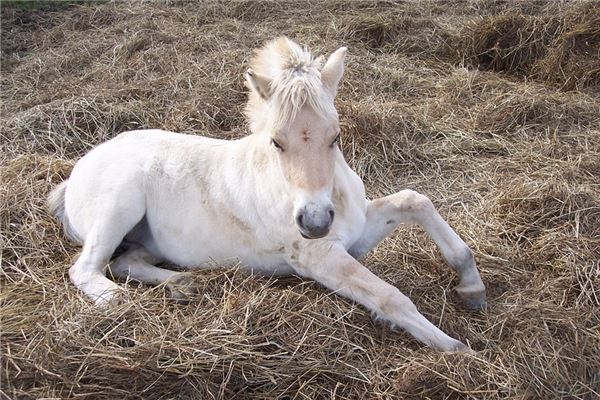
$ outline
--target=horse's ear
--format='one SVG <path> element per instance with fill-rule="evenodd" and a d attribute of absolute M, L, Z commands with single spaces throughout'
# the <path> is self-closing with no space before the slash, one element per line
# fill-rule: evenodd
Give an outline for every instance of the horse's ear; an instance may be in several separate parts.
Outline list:
<path fill-rule="evenodd" d="M 318 70 L 322 70 L 325 61 L 325 57 L 323 55 L 319 55 L 314 61 L 314 64 Z"/>
<path fill-rule="evenodd" d="M 338 86 L 344 71 L 344 59 L 347 52 L 347 47 L 341 47 L 330 55 L 321 72 L 321 77 L 323 85 L 331 92 L 332 96 L 335 96 L 337 91 Z"/>
<path fill-rule="evenodd" d="M 257 73 L 251 69 L 248 69 L 245 75 L 246 80 L 250 89 L 256 92 L 260 97 L 264 99 L 268 99 L 270 95 L 270 91 L 271 79 Z"/>

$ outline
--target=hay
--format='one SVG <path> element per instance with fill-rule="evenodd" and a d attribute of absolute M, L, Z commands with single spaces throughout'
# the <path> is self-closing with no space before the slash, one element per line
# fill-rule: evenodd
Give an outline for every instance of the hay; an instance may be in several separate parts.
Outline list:
<path fill-rule="evenodd" d="M 466 24 L 454 38 L 459 55 L 468 63 L 482 69 L 506 72 L 543 79 L 559 83 L 562 89 L 569 90 L 598 84 L 600 71 L 599 51 L 600 35 L 600 10 L 594 1 L 577 3 L 566 11 L 558 5 L 550 3 L 544 7 L 535 10 L 530 14 L 524 14 L 522 8 L 509 8 L 496 15 L 489 15 Z"/>
<path fill-rule="evenodd" d="M 539 18 L 528 16 L 518 13 L 513 12 L 505 14 L 487 17 L 465 28 L 462 46 L 464 48 L 463 55 L 466 59 L 471 59 L 482 68 L 497 71 L 512 71 L 527 73 L 533 62 L 542 56 L 546 50 L 545 37 L 545 22 Z"/>
<path fill-rule="evenodd" d="M 600 390 L 600 201 L 600 105 L 597 83 L 598 7 L 591 2 L 504 2 L 484 0 L 457 2 L 391 2 L 385 1 L 267 2 L 251 0 L 226 3 L 180 1 L 88 4 L 80 6 L 16 8 L 2 5 L 0 160 L 0 231 L 2 247 L 0 280 L 1 394 L 8 398 L 331 398 L 596 398 Z M 343 129 L 342 147 L 350 164 L 364 177 L 369 195 L 378 196 L 409 187 L 427 194 L 473 249 L 489 292 L 489 308 L 484 314 L 465 311 L 451 289 L 457 280 L 444 264 L 437 249 L 421 230 L 406 227 L 385 241 L 364 261 L 373 271 L 411 297 L 425 315 L 449 334 L 467 341 L 478 352 L 474 355 L 440 354 L 372 319 L 365 309 L 300 278 L 270 279 L 245 275 L 240 269 L 197 271 L 198 296 L 186 307 L 173 303 L 163 289 L 128 284 L 128 302 L 109 311 L 96 310 L 69 282 L 67 271 L 79 249 L 62 235 L 60 227 L 44 208 L 49 188 L 66 178 L 77 159 L 95 145 L 127 129 L 156 127 L 223 138 L 245 136 L 243 72 L 253 49 L 271 37 L 287 34 L 323 53 L 348 43 L 348 65 L 337 103 Z"/>
<path fill-rule="evenodd" d="M 411 14 L 398 16 L 397 10 L 387 12 L 378 10 L 378 12 L 362 12 L 356 15 L 352 15 L 341 20 L 338 29 L 345 39 L 352 42 L 380 52 L 398 52 L 410 54 L 420 54 L 427 53 L 431 55 L 441 55 L 447 51 L 447 36 L 445 31 L 439 27 L 435 21 L 427 16 Z"/>
<path fill-rule="evenodd" d="M 564 18 L 564 27 L 554 41 L 546 56 L 534 65 L 534 70 L 541 78 L 560 83 L 565 90 L 582 89 L 588 86 L 600 86 L 600 9 L 591 2 L 578 9 L 574 10 Z"/>

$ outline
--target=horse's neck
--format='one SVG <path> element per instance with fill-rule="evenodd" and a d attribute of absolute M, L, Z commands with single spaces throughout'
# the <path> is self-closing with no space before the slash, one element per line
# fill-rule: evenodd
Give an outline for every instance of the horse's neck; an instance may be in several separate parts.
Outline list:
<path fill-rule="evenodd" d="M 232 162 L 229 167 L 228 176 L 228 185 L 230 185 L 230 189 L 243 195 L 247 201 L 260 201 L 271 200 L 278 197 L 283 200 L 286 196 L 287 192 L 286 186 L 281 177 L 281 173 L 278 168 L 275 150 L 269 144 L 269 140 L 258 134 L 252 134 L 237 141 L 231 149 L 231 153 L 229 158 Z"/>

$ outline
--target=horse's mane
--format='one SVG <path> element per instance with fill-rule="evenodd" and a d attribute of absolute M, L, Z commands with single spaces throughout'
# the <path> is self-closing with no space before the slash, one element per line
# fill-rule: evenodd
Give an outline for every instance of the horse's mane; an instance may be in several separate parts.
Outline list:
<path fill-rule="evenodd" d="M 309 106 L 320 115 L 327 116 L 336 113 L 331 97 L 323 88 L 321 80 L 322 57 L 314 58 L 308 49 L 299 45 L 286 37 L 280 37 L 269 42 L 262 48 L 257 50 L 250 63 L 250 68 L 257 73 L 271 80 L 269 104 L 273 107 L 267 111 L 273 113 L 274 121 L 276 126 L 295 117 L 296 113 L 305 105 Z M 266 102 L 256 93 L 251 92 L 246 110 L 252 124 L 256 125 L 264 116 Z"/>

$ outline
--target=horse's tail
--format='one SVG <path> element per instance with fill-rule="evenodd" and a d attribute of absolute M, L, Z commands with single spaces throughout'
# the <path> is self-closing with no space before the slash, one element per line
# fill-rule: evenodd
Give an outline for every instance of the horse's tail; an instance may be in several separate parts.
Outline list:
<path fill-rule="evenodd" d="M 63 226 L 66 236 L 76 242 L 81 242 L 81 241 L 70 223 L 65 208 L 65 196 L 68 180 L 66 180 L 53 189 L 48 196 L 47 203 L 50 212 L 59 219 Z"/>

